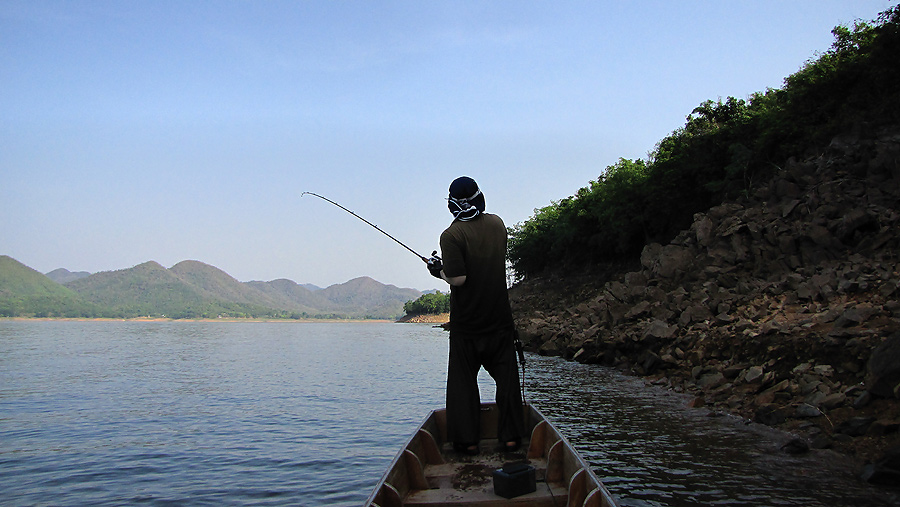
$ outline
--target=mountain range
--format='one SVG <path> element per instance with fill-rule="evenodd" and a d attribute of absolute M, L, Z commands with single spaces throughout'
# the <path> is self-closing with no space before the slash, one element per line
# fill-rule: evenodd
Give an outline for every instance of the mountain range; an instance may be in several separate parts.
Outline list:
<path fill-rule="evenodd" d="M 127 269 L 95 273 L 71 272 L 62 268 L 43 274 L 8 256 L 0 256 L 0 316 L 115 318 L 154 317 L 183 318 L 315 318 L 396 319 L 403 315 L 403 304 L 420 297 L 423 293 L 415 289 L 386 285 L 365 276 L 325 288 L 299 284 L 290 280 L 240 282 L 218 268 L 198 261 L 185 260 L 167 269 L 153 260 Z"/>

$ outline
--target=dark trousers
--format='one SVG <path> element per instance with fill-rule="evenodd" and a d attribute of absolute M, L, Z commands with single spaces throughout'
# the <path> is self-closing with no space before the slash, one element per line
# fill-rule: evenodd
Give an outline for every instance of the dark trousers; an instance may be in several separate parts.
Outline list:
<path fill-rule="evenodd" d="M 448 430 L 448 440 L 458 444 L 472 444 L 480 441 L 480 395 L 476 379 L 482 365 L 496 382 L 496 401 L 499 413 L 498 441 L 505 442 L 521 439 L 524 433 L 524 417 L 512 328 L 489 334 L 469 335 L 451 331 L 446 399 Z"/>

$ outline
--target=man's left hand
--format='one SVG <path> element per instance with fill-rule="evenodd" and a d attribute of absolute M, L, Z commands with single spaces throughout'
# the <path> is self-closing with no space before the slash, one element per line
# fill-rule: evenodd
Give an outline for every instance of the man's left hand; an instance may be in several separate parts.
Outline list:
<path fill-rule="evenodd" d="M 429 271 L 431 275 L 439 279 L 443 279 L 441 275 L 442 268 L 443 268 L 441 260 L 433 257 L 427 261 L 427 266 Z"/>

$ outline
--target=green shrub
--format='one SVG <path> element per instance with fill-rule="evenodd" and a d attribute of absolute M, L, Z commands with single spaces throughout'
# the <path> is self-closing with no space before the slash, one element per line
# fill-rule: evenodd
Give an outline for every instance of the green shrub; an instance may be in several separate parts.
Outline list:
<path fill-rule="evenodd" d="M 449 293 L 436 292 L 425 294 L 413 301 L 409 301 L 404 304 L 404 310 L 407 315 L 436 314 L 448 313 L 450 310 L 450 297 Z"/>

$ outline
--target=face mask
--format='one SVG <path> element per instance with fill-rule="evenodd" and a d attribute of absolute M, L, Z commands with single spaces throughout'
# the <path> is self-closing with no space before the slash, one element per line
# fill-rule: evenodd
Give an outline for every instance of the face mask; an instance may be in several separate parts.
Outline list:
<path fill-rule="evenodd" d="M 472 196 L 465 198 L 458 198 L 448 197 L 448 208 L 454 216 L 454 218 L 463 221 L 467 221 L 472 219 L 479 215 L 481 211 L 471 202 L 482 193 L 479 188 Z"/>

